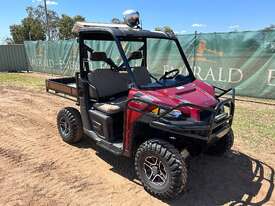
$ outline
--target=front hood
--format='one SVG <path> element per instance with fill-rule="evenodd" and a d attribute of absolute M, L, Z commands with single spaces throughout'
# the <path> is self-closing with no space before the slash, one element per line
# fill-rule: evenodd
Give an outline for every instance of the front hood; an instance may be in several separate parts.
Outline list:
<path fill-rule="evenodd" d="M 194 82 L 181 86 L 169 88 L 155 90 L 153 91 L 144 91 L 145 95 L 147 95 L 152 99 L 154 103 L 158 103 L 163 104 L 174 107 L 175 106 L 183 102 L 185 102 L 193 104 L 204 107 L 212 107 L 216 105 L 217 104 L 217 100 L 214 96 L 214 92 L 210 92 L 213 87 L 202 82 L 198 80 L 195 80 Z"/>

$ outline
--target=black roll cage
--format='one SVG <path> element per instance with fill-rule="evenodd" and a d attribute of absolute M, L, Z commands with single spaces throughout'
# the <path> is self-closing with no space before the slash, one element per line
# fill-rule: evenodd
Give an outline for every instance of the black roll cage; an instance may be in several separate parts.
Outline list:
<path fill-rule="evenodd" d="M 80 77 L 86 79 L 87 79 L 87 74 L 89 71 L 89 66 L 87 61 L 84 61 L 84 59 L 87 59 L 86 46 L 84 43 L 84 40 L 104 40 L 115 41 L 116 44 L 124 64 L 129 75 L 131 81 L 136 88 L 142 89 L 137 83 L 134 75 L 129 64 L 129 62 L 123 49 L 120 41 L 138 41 L 143 42 L 143 53 L 144 57 L 142 62 L 143 66 L 147 66 L 147 39 L 149 38 L 162 39 L 173 40 L 176 44 L 181 56 L 184 63 L 188 71 L 190 77 L 194 80 L 196 79 L 188 61 L 182 48 L 178 40 L 175 35 L 170 34 L 166 33 L 153 32 L 144 30 L 128 30 L 113 28 L 103 27 L 101 28 L 84 28 L 79 31 L 79 42 L 80 60 L 79 58 L 80 66 Z"/>

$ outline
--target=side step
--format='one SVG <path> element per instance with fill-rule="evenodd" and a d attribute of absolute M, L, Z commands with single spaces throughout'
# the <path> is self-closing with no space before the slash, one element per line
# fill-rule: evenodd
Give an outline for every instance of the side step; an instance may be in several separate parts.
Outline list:
<path fill-rule="evenodd" d="M 103 148 L 108 151 L 116 155 L 122 155 L 123 151 L 123 144 L 122 142 L 118 142 L 112 143 L 105 140 L 99 137 L 95 132 L 90 130 L 84 129 L 84 132 L 87 136 L 97 142 L 95 143 L 102 148 Z"/>

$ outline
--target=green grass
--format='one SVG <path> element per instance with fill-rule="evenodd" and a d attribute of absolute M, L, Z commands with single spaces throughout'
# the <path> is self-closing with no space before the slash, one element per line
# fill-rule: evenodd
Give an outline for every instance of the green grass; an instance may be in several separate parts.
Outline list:
<path fill-rule="evenodd" d="M 31 89 L 40 90 L 44 88 L 45 86 L 45 78 L 40 77 L 31 75 L 26 73 L 0 73 L 0 86 L 4 86 L 17 87 Z"/>
<path fill-rule="evenodd" d="M 251 148 L 260 149 L 267 149 L 272 148 L 275 142 L 275 106 L 269 106 L 260 104 L 242 103 L 236 101 L 236 107 L 235 118 L 233 123 L 233 127 L 236 138 L 240 138 L 250 145 Z"/>

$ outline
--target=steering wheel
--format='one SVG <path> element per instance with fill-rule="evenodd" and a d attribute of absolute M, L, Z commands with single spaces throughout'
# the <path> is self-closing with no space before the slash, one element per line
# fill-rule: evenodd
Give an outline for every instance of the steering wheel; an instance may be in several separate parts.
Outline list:
<path fill-rule="evenodd" d="M 176 77 L 179 73 L 180 72 L 179 69 L 176 69 L 166 72 L 165 73 L 163 76 L 161 76 L 159 80 L 168 79 L 172 79 Z M 173 74 L 173 73 L 175 74 L 170 76 L 168 75 Z"/>

